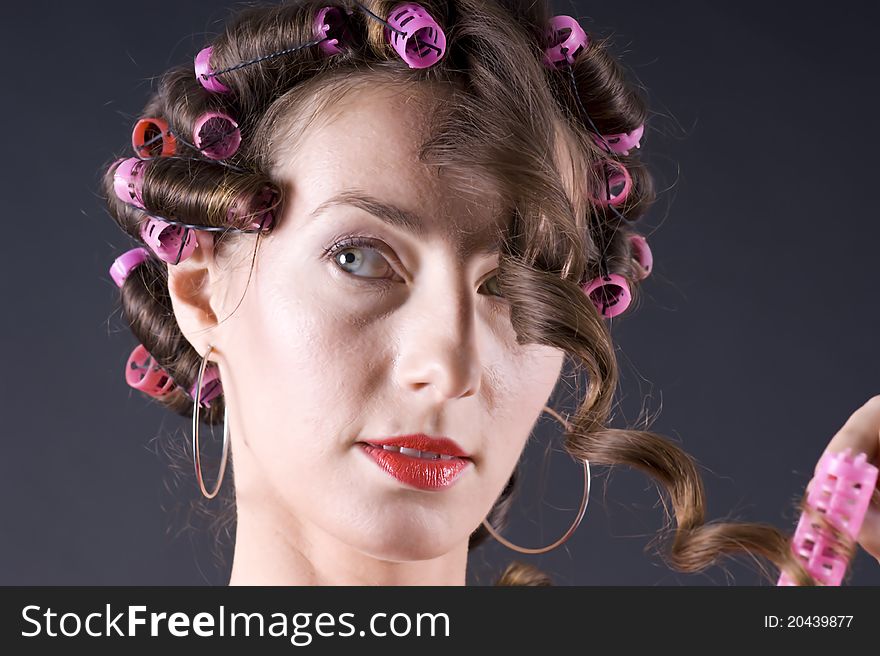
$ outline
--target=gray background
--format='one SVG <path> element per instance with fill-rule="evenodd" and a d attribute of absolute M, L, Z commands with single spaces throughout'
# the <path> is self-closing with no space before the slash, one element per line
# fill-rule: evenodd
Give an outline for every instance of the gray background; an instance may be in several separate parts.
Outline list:
<path fill-rule="evenodd" d="M 636 420 L 642 407 L 658 418 L 652 428 L 674 439 L 696 458 L 706 479 L 709 518 L 732 517 L 794 528 L 793 506 L 826 442 L 860 404 L 879 391 L 874 367 L 878 359 L 876 174 L 876 4 L 842 1 L 809 10 L 795 2 L 617 2 L 555 3 L 556 12 L 579 16 L 590 33 L 615 35 L 615 51 L 648 91 L 653 113 L 641 152 L 653 169 L 661 196 L 643 223 L 657 260 L 638 311 L 613 323 L 624 378 L 613 426 Z M 126 386 L 121 371 L 135 340 L 119 318 L 117 290 L 106 272 L 113 258 L 132 245 L 106 215 L 96 194 L 98 173 L 111 154 L 125 152 L 130 131 L 154 78 L 171 65 L 190 61 L 228 11 L 220 2 L 156 0 L 150 3 L 19 3 L 0 28 L 4 65 L 0 110 L 4 127 L 2 267 L 2 453 L 0 457 L 0 584 L 225 584 L 229 568 L 215 568 L 203 530 L 167 537 L 166 464 L 149 443 L 161 431 L 189 439 L 188 420 L 170 414 Z M 754 569 L 739 560 L 698 575 L 677 574 L 644 548 L 663 522 L 655 486 L 637 471 L 595 468 L 590 506 L 578 532 L 564 547 L 542 557 L 521 557 L 550 573 L 557 584 L 740 585 L 761 582 Z M 573 516 L 581 488 L 580 470 L 559 448 L 558 432 L 548 416 L 526 452 L 522 490 L 507 536 L 529 547 L 554 541 Z M 482 585 L 517 555 L 491 541 L 472 554 L 468 582 Z M 880 565 L 860 551 L 854 565 L 853 585 L 880 585 Z M 194 488 L 175 493 L 185 502 L 197 495 Z"/>

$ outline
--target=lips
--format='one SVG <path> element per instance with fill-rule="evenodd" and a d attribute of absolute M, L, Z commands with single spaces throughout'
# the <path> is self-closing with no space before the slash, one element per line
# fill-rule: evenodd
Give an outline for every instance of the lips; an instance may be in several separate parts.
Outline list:
<path fill-rule="evenodd" d="M 450 438 L 446 437 L 431 437 L 420 433 L 415 434 L 391 437 L 382 439 L 376 439 L 364 440 L 365 443 L 380 447 L 389 446 L 437 454 L 444 456 L 451 456 L 459 458 L 470 458 L 469 454 L 465 452 L 463 448 Z"/>
<path fill-rule="evenodd" d="M 385 472 L 404 484 L 423 490 L 439 490 L 449 488 L 473 462 L 459 445 L 449 438 L 432 438 L 421 434 L 361 442 L 358 446 Z"/>

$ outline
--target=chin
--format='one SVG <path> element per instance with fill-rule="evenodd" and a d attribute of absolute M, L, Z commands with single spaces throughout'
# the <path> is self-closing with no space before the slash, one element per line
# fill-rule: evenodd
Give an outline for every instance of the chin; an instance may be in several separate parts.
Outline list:
<path fill-rule="evenodd" d="M 383 521 L 376 522 L 368 529 L 359 531 L 354 535 L 349 535 L 349 543 L 368 555 L 378 559 L 397 562 L 423 561 L 437 558 L 447 553 L 464 539 L 464 535 L 458 540 L 447 524 L 441 522 L 427 523 L 414 521 L 412 517 L 405 518 L 398 522 L 390 521 L 390 516 L 386 516 Z"/>

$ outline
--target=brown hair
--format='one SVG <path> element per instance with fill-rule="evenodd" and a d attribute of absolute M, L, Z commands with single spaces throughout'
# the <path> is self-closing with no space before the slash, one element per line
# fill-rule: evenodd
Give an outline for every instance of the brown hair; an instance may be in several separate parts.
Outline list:
<path fill-rule="evenodd" d="M 104 192 L 112 216 L 131 237 L 140 242 L 139 228 L 150 214 L 205 226 L 229 227 L 228 211 L 236 203 L 246 202 L 267 186 L 277 191 L 283 204 L 283 191 L 271 177 L 276 138 L 285 117 L 297 117 L 306 89 L 326 105 L 373 76 L 396 83 L 422 85 L 429 82 L 448 90 L 449 97 L 435 108 L 429 137 L 419 153 L 464 194 L 480 181 L 499 191 L 512 210 L 504 239 L 498 280 L 519 343 L 543 344 L 563 350 L 590 382 L 565 434 L 564 448 L 572 457 L 598 465 L 630 465 L 656 479 L 669 496 L 676 526 L 665 502 L 667 523 L 657 537 L 668 539 L 660 554 L 673 569 L 696 573 L 718 562 L 721 556 L 740 553 L 765 558 L 803 584 L 814 583 L 792 551 L 789 539 L 772 525 L 751 523 L 706 523 L 704 488 L 693 460 L 671 441 L 646 430 L 613 429 L 606 426 L 619 376 L 608 326 L 580 285 L 600 274 L 600 262 L 627 280 L 637 307 L 639 268 L 630 244 L 631 222 L 641 217 L 655 200 L 651 176 L 636 155 L 607 154 L 592 138 L 591 127 L 606 135 L 630 131 L 647 121 L 646 103 L 609 51 L 606 40 L 592 36 L 588 49 L 578 54 L 571 71 L 548 69 L 542 62 L 551 10 L 546 0 L 424 0 L 420 3 L 444 29 L 448 49 L 440 62 L 426 69 L 410 69 L 384 39 L 383 26 L 349 1 L 304 0 L 265 7 L 249 7 L 237 13 L 213 42 L 212 66 L 217 71 L 312 40 L 315 15 L 328 4 L 348 9 L 352 42 L 346 51 L 329 57 L 313 46 L 228 71 L 220 78 L 232 93 L 208 93 L 196 80 L 191 63 L 168 70 L 141 116 L 163 118 L 177 135 L 190 135 L 197 116 L 213 108 L 236 118 L 242 133 L 242 147 L 225 163 L 207 160 L 181 143 L 178 156 L 151 158 L 143 183 L 144 212 L 115 198 L 111 171 L 104 176 Z M 189 417 L 194 403 L 186 392 L 194 382 L 201 359 L 179 330 L 168 294 L 167 266 L 153 257 L 130 274 L 121 289 L 122 308 L 135 336 L 179 385 L 160 401 L 176 413 Z M 625 165 L 634 181 L 619 216 L 593 201 L 602 191 L 597 165 L 610 158 Z M 211 516 L 213 530 L 228 537 L 235 522 L 233 485 L 226 483 L 218 500 L 222 512 L 215 515 L 197 504 L 190 510 Z M 513 563 L 502 573 L 497 585 L 550 585 L 549 578 L 529 564 Z M 488 516 L 492 525 L 502 529 L 517 477 L 515 471 Z M 222 396 L 201 414 L 209 426 L 222 423 L 224 407 Z M 385 18 L 396 3 L 377 0 L 364 3 L 374 15 Z M 220 232 L 214 234 L 218 247 L 253 237 Z M 184 440 L 166 444 L 169 456 L 187 458 Z M 469 537 L 472 549 L 489 535 L 482 525 Z M 591 125 L 584 124 L 582 108 L 588 108 Z M 564 176 L 579 182 L 567 191 Z"/>

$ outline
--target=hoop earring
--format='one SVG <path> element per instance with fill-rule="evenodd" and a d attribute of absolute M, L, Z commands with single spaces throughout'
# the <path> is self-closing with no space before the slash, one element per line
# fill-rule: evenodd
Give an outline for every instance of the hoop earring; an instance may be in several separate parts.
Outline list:
<path fill-rule="evenodd" d="M 223 480 L 227 462 L 229 430 L 228 425 L 228 405 L 224 402 L 223 441 L 222 454 L 219 474 L 213 490 L 209 493 L 206 488 L 202 475 L 201 469 L 199 447 L 199 413 L 202 382 L 207 363 L 207 359 L 214 347 L 210 344 L 208 350 L 202 360 L 195 388 L 192 430 L 193 434 L 192 443 L 194 455 L 194 464 L 197 481 L 202 494 L 209 499 L 213 499 L 219 491 Z"/>
<path fill-rule="evenodd" d="M 584 473 L 584 492 L 577 515 L 573 523 L 560 538 L 548 546 L 537 548 L 522 547 L 514 544 L 503 537 L 489 524 L 488 519 L 483 519 L 482 524 L 491 535 L 499 542 L 510 549 L 527 554 L 541 554 L 553 550 L 568 540 L 578 527 L 584 515 L 588 503 L 591 478 L 589 460 L 583 459 Z M 568 423 L 554 410 L 544 405 L 544 410 L 556 418 L 558 422 L 568 429 Z"/>

